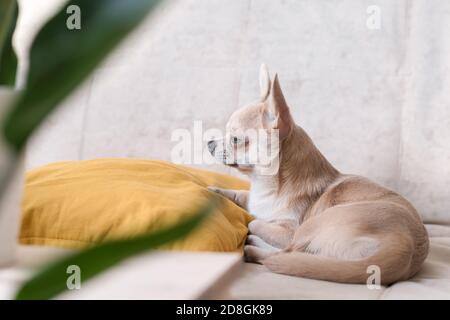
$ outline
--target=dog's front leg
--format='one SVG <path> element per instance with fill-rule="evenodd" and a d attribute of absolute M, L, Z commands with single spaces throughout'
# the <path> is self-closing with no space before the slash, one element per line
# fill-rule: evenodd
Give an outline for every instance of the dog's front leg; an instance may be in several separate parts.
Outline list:
<path fill-rule="evenodd" d="M 248 210 L 248 199 L 249 191 L 247 190 L 243 190 L 225 189 L 217 187 L 211 186 L 209 186 L 208 189 L 221 195 L 232 201 L 243 209 Z"/>
<path fill-rule="evenodd" d="M 261 260 L 271 254 L 276 253 L 282 250 L 273 246 L 269 244 L 259 237 L 253 234 L 249 234 L 246 241 L 246 245 L 244 247 L 244 253 L 246 261 L 260 263 Z"/>
<path fill-rule="evenodd" d="M 269 222 L 257 219 L 250 222 L 248 227 L 249 229 L 249 233 L 244 250 L 245 258 L 247 262 L 252 262 L 259 263 L 266 258 L 286 248 L 291 242 L 294 234 L 295 226 L 295 222 L 291 221 Z"/>
<path fill-rule="evenodd" d="M 268 222 L 260 219 L 256 219 L 251 221 L 248 226 L 250 234 L 257 236 L 265 242 L 271 246 L 280 249 L 285 249 L 290 243 L 292 241 L 295 230 L 296 225 L 295 221 L 285 220 L 287 221 L 272 222 Z"/>

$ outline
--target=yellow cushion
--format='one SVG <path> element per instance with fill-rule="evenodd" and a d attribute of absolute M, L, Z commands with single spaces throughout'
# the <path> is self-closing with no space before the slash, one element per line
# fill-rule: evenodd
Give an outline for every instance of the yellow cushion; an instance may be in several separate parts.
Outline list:
<path fill-rule="evenodd" d="M 26 179 L 21 232 L 19 241 L 23 244 L 47 245 L 70 248 L 80 248 L 109 239 L 126 238 L 176 223 L 206 204 L 212 195 L 205 187 L 212 185 L 235 189 L 248 189 L 248 183 L 242 180 L 221 174 L 174 164 L 162 161 L 122 159 L 98 159 L 94 160 L 54 163 L 27 173 Z M 230 201 L 225 199 L 222 205 L 198 228 L 184 239 L 165 246 L 166 249 L 197 251 L 241 251 L 247 234 L 247 225 L 251 218 L 245 211 Z"/>

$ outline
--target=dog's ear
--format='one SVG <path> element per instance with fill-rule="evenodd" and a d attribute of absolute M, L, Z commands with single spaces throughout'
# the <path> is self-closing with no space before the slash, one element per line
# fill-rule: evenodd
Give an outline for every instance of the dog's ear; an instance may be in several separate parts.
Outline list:
<path fill-rule="evenodd" d="M 293 121 L 290 114 L 289 108 L 285 100 L 278 78 L 278 74 L 275 74 L 274 80 L 272 81 L 269 95 L 267 101 L 266 105 L 267 111 L 271 120 L 272 124 L 272 128 L 279 129 L 280 138 L 286 137 L 290 130 L 293 125 Z"/>
<path fill-rule="evenodd" d="M 259 76 L 260 92 L 260 100 L 263 101 L 268 97 L 270 90 L 271 85 L 269 72 L 267 66 L 263 63 L 260 68 Z"/>

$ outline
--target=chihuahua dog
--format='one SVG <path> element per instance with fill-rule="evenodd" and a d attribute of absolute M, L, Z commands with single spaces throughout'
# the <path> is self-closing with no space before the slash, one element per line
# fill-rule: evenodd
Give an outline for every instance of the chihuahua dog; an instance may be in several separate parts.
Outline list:
<path fill-rule="evenodd" d="M 380 284 L 386 285 L 412 277 L 419 271 L 428 253 L 429 241 L 427 232 L 415 208 L 402 196 L 375 183 L 364 177 L 342 174 L 332 166 L 316 147 L 304 130 L 295 124 L 281 89 L 277 74 L 271 81 L 267 67 L 262 65 L 260 71 L 260 100 L 242 108 L 232 114 L 227 124 L 225 137 L 208 141 L 208 150 L 217 160 L 235 168 L 247 175 L 251 182 L 251 190 L 229 190 L 211 186 L 210 190 L 218 193 L 250 212 L 256 218 L 248 225 L 249 233 L 244 252 L 247 261 L 264 264 L 272 272 L 323 280 L 347 283 L 367 283 L 371 270 L 379 270 Z M 276 133 L 279 141 L 277 170 L 270 174 L 262 174 L 258 163 L 250 165 L 235 155 L 241 149 L 251 150 L 257 142 L 253 137 L 244 136 L 248 130 L 262 130 L 271 137 Z"/>

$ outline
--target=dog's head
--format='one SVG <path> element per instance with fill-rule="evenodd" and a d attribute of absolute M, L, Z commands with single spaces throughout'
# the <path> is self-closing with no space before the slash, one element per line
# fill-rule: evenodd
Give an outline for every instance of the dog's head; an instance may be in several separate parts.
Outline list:
<path fill-rule="evenodd" d="M 226 135 L 221 138 L 208 141 L 208 148 L 211 154 L 219 161 L 227 165 L 234 167 L 247 174 L 253 173 L 274 174 L 278 171 L 278 162 L 281 143 L 290 133 L 294 126 L 294 124 L 280 86 L 279 80 L 277 74 L 272 81 L 267 68 L 263 63 L 260 69 L 260 74 L 259 78 L 260 86 L 260 97 L 259 101 L 245 106 L 239 109 L 232 114 L 226 126 Z"/>

